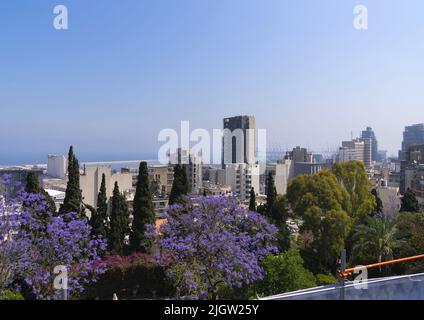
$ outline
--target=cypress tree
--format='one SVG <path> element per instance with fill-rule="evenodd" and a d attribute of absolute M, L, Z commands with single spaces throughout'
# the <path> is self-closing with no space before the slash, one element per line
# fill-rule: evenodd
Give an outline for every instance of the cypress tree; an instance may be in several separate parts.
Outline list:
<path fill-rule="evenodd" d="M 267 182 L 267 203 L 266 212 L 268 216 L 270 216 L 272 211 L 272 210 L 277 194 L 274 182 L 274 180 L 273 176 L 271 172 L 269 172 Z"/>
<path fill-rule="evenodd" d="M 56 205 L 52 197 L 39 185 L 38 176 L 35 172 L 30 171 L 27 175 L 26 180 L 25 192 L 33 194 L 38 194 L 42 195 L 47 203 L 46 207 L 47 211 L 52 213 L 56 213 Z"/>
<path fill-rule="evenodd" d="M 83 218 L 84 210 L 82 204 L 82 192 L 80 188 L 80 183 L 79 164 L 78 160 L 75 156 L 73 150 L 73 146 L 71 146 L 69 150 L 68 157 L 68 179 L 65 197 L 64 202 L 60 209 L 60 213 L 74 212 L 80 214 Z"/>
<path fill-rule="evenodd" d="M 106 239 L 108 234 L 109 225 L 108 218 L 108 209 L 107 200 L 105 174 L 102 174 L 102 179 L 100 188 L 97 199 L 97 209 L 92 210 L 92 215 L 90 221 L 92 228 L 92 234 L 98 236 L 102 236 L 102 238 Z"/>
<path fill-rule="evenodd" d="M 249 208 L 250 211 L 254 211 L 255 213 L 256 209 L 256 197 L 254 188 L 252 187 L 250 191 L 250 195 Z"/>
<path fill-rule="evenodd" d="M 155 216 L 149 181 L 147 163 L 145 162 L 140 162 L 138 178 L 135 195 L 133 203 L 133 212 L 132 231 L 130 235 L 130 240 L 131 250 L 134 252 L 144 252 L 151 246 L 151 242 L 145 235 L 146 225 L 155 223 Z"/>
<path fill-rule="evenodd" d="M 37 194 L 40 192 L 40 188 L 37 174 L 35 172 L 29 171 L 26 178 L 26 182 L 25 191 L 28 193 Z"/>
<path fill-rule="evenodd" d="M 128 208 L 125 197 L 120 193 L 119 187 L 117 182 L 115 182 L 112 199 L 111 213 L 110 226 L 110 233 L 108 238 L 109 242 L 109 249 L 112 254 L 119 255 L 123 255 L 125 251 L 125 239 L 129 232 L 129 215 Z"/>
<path fill-rule="evenodd" d="M 377 190 L 374 187 L 371 192 L 374 197 L 376 201 L 376 205 L 375 212 L 376 213 L 378 214 L 383 212 L 383 203 L 378 194 Z"/>
<path fill-rule="evenodd" d="M 400 212 L 420 212 L 420 208 L 419 203 L 414 192 L 410 189 L 408 188 L 401 200 L 401 205 Z"/>
<path fill-rule="evenodd" d="M 170 195 L 169 204 L 171 205 L 179 202 L 183 196 L 187 194 L 188 192 L 188 182 L 186 173 L 185 168 L 185 166 L 180 166 L 182 165 L 178 164 L 174 167 L 174 178 L 172 187 Z"/>

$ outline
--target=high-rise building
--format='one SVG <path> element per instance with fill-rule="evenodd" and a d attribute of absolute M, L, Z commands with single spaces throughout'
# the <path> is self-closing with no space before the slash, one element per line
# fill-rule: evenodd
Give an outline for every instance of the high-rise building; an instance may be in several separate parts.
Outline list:
<path fill-rule="evenodd" d="M 378 144 L 378 142 L 375 134 L 371 127 L 367 127 L 366 130 L 362 131 L 361 138 L 364 139 L 371 139 L 371 160 L 377 162 L 381 161 L 379 153 Z"/>
<path fill-rule="evenodd" d="M 202 188 L 203 176 L 202 169 L 203 165 L 201 156 L 194 154 L 189 151 L 178 148 L 177 152 L 170 155 L 170 164 L 174 165 L 178 164 L 185 165 L 187 177 L 190 185 L 190 191 L 194 193 L 199 193 Z"/>
<path fill-rule="evenodd" d="M 424 144 L 424 124 L 418 124 L 410 126 L 406 126 L 404 131 L 403 136 L 402 148 L 400 154 L 400 160 L 404 160 L 409 147 L 410 146 L 415 145 L 419 145 Z"/>
<path fill-rule="evenodd" d="M 52 178 L 63 179 L 66 177 L 67 167 L 67 160 L 65 156 L 61 155 L 48 155 L 47 171 L 47 175 Z"/>
<path fill-rule="evenodd" d="M 411 185 L 409 182 L 408 177 L 415 175 L 414 171 L 418 170 L 422 172 L 421 166 L 424 165 L 424 144 L 418 145 L 408 145 L 406 150 L 402 152 L 402 159 L 400 162 L 400 191 L 403 195 L 407 189 L 410 188 L 412 189 Z"/>
<path fill-rule="evenodd" d="M 305 163 L 310 163 L 314 162 L 314 158 L 312 153 L 308 152 L 309 151 L 305 148 L 302 148 L 298 146 L 295 148 L 290 152 L 288 152 L 287 157 L 292 160 L 293 160 L 294 163 L 304 162 Z"/>
<path fill-rule="evenodd" d="M 244 163 L 251 164 L 255 163 L 255 118 L 252 116 L 238 116 L 234 117 L 223 119 L 223 127 L 224 131 L 223 140 L 222 163 L 224 169 L 226 164 L 237 163 Z"/>
<path fill-rule="evenodd" d="M 367 168 L 371 167 L 372 161 L 372 140 L 368 138 L 359 138 L 349 141 L 343 141 L 342 146 L 339 150 L 336 159 L 337 162 L 360 161 L 364 163 Z"/>
<path fill-rule="evenodd" d="M 274 177 L 274 182 L 277 194 L 285 195 L 287 193 L 287 189 L 289 181 L 295 177 L 295 164 L 293 160 L 289 159 L 283 159 L 274 164 L 269 164 L 267 167 L 267 172 L 266 177 L 270 171 Z"/>
<path fill-rule="evenodd" d="M 233 193 L 235 193 L 239 196 L 242 201 L 248 200 L 250 197 L 250 191 L 253 187 L 257 195 L 259 193 L 260 185 L 260 171 L 259 164 L 235 163 L 237 164 L 226 164 L 226 185 L 230 186 Z"/>

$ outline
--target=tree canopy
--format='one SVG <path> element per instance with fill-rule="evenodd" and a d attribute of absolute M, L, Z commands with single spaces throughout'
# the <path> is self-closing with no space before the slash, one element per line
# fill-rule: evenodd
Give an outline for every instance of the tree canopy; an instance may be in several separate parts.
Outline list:
<path fill-rule="evenodd" d="M 269 254 L 276 251 L 274 244 L 277 229 L 268 223 L 260 214 L 243 209 L 234 198 L 206 198 L 202 197 L 193 205 L 177 205 L 171 208 L 172 214 L 166 215 L 167 223 L 163 224 L 156 233 L 155 226 L 151 227 L 152 237 L 156 237 L 160 254 L 171 256 L 173 261 L 169 270 L 169 274 L 177 287 L 179 296 L 206 299 L 217 299 L 219 290 L 224 286 L 237 287 L 250 284 L 264 276 L 264 270 L 260 263 Z"/>
<path fill-rule="evenodd" d="M 149 181 L 147 163 L 145 162 L 140 162 L 139 171 L 135 195 L 133 203 L 133 217 L 132 228 L 130 236 L 130 240 L 131 250 L 134 252 L 145 252 L 151 245 L 151 240 L 145 236 L 146 226 L 155 222 L 155 215 Z"/>

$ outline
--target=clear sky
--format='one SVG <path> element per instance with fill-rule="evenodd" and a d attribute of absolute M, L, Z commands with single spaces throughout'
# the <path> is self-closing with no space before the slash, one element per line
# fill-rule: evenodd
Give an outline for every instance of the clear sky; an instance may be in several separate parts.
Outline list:
<path fill-rule="evenodd" d="M 403 126 L 424 121 L 424 62 L 424 1 L 419 0 L 102 0 L 17 0 L 0 2 L 0 163 L 46 160 L 46 153 L 65 153 L 72 143 L 83 160 L 149 157 L 158 153 L 158 132 L 164 128 L 179 128 L 180 120 L 189 120 L 192 128 L 221 128 L 223 117 L 241 114 L 255 115 L 257 127 L 268 129 L 268 142 L 286 147 L 305 146 L 317 151 L 337 147 L 341 140 L 356 136 L 368 125 L 374 128 L 382 148 L 394 154 L 400 147 Z M 369 12 L 369 29 L 361 32 L 353 28 L 353 7 L 357 4 L 367 5 Z M 53 7 L 58 4 L 67 5 L 69 12 L 69 30 L 59 31 L 53 28 Z"/>

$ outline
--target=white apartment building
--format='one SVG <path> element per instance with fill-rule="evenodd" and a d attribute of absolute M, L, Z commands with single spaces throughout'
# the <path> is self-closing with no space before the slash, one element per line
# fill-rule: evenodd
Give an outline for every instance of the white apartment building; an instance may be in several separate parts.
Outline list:
<path fill-rule="evenodd" d="M 202 190 L 203 176 L 203 167 L 202 156 L 192 153 L 188 150 L 178 149 L 176 153 L 170 155 L 169 160 L 171 165 L 177 165 L 175 164 L 185 165 L 187 177 L 191 186 L 192 193 L 198 193 Z"/>
<path fill-rule="evenodd" d="M 372 144 L 371 139 L 366 139 L 359 138 L 349 141 L 342 141 L 342 147 L 338 149 L 338 153 L 336 156 L 336 162 L 340 162 L 359 161 L 363 162 L 367 168 L 371 167 L 372 163 Z"/>
<path fill-rule="evenodd" d="M 287 189 L 289 181 L 293 179 L 295 175 L 294 168 L 294 163 L 292 160 L 288 159 L 284 159 L 279 161 L 275 165 L 275 174 L 274 178 L 277 194 L 285 195 L 287 193 Z"/>
<path fill-rule="evenodd" d="M 63 179 L 65 179 L 67 172 L 67 160 L 65 156 L 61 155 L 48 155 L 47 171 L 47 175 L 52 178 Z"/>
<path fill-rule="evenodd" d="M 230 186 L 233 193 L 237 193 L 242 201 L 248 200 L 250 197 L 250 191 L 252 186 L 258 195 L 260 188 L 260 169 L 259 164 L 236 163 L 234 164 L 226 164 L 226 185 Z"/>

